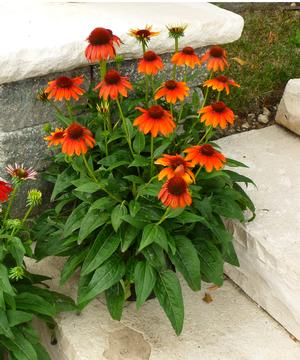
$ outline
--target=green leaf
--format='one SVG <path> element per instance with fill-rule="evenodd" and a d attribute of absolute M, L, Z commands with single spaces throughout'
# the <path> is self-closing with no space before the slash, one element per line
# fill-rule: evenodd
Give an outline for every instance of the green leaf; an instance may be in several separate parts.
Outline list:
<path fill-rule="evenodd" d="M 111 222 L 114 230 L 117 232 L 123 220 L 123 216 L 127 215 L 128 211 L 125 205 L 122 203 L 123 204 L 118 204 L 113 210 L 111 214 Z"/>
<path fill-rule="evenodd" d="M 145 147 L 145 137 L 143 133 L 139 131 L 137 131 L 137 132 L 134 139 L 133 144 L 133 148 L 136 153 L 140 154 L 143 150 Z"/>
<path fill-rule="evenodd" d="M 246 184 L 247 186 L 250 183 L 256 186 L 254 182 L 249 178 L 245 176 L 239 174 L 233 171 L 229 170 L 223 170 L 223 172 L 227 173 L 234 182 L 242 182 Z"/>
<path fill-rule="evenodd" d="M 112 232 L 110 227 L 107 227 L 100 232 L 90 248 L 88 253 L 83 264 L 81 271 L 81 275 L 83 276 L 87 275 L 93 271 L 97 268 L 115 252 L 119 245 L 121 240 L 118 234 L 115 234 Z"/>
<path fill-rule="evenodd" d="M 200 262 L 198 256 L 197 251 L 194 246 L 190 239 L 184 236 L 175 236 L 176 252 L 175 254 L 169 254 L 170 258 L 172 262 L 175 266 L 182 274 L 187 282 L 189 286 L 192 290 L 197 291 L 201 289 L 201 285 Z"/>
<path fill-rule="evenodd" d="M 80 245 L 83 241 L 85 239 L 96 229 L 101 226 L 105 224 L 109 218 L 109 214 L 105 212 L 102 212 L 97 209 L 93 209 L 95 210 L 89 210 L 88 212 L 83 219 L 82 222 L 79 233 L 78 242 Z"/>
<path fill-rule="evenodd" d="M 89 204 L 85 203 L 82 203 L 74 209 L 68 218 L 65 224 L 63 233 L 64 237 L 67 237 L 73 233 L 73 232 L 81 227 L 82 221 L 88 210 Z"/>
<path fill-rule="evenodd" d="M 185 210 L 176 220 L 179 222 L 183 224 L 192 223 L 201 223 L 205 225 L 209 225 L 206 219 L 202 216 L 197 215 L 191 212 Z"/>
<path fill-rule="evenodd" d="M 84 260 L 87 254 L 88 249 L 83 249 L 85 250 L 80 250 L 80 252 L 76 253 L 68 258 L 64 265 L 60 275 L 60 285 L 64 285 L 74 273 L 78 267 Z"/>
<path fill-rule="evenodd" d="M 212 199 L 212 206 L 213 212 L 217 213 L 218 214 L 227 218 L 236 219 L 240 221 L 244 221 L 244 215 L 239 205 L 230 195 L 221 194 L 219 195 L 215 195 Z"/>
<path fill-rule="evenodd" d="M 15 295 L 15 292 L 10 283 L 8 276 L 7 268 L 2 264 L 0 262 L 0 288 L 3 289 L 3 292 L 13 296 Z"/>
<path fill-rule="evenodd" d="M 11 339 L 14 337 L 14 336 L 10 328 L 10 326 L 7 318 L 6 311 L 0 309 L 0 335 L 3 335 Z"/>
<path fill-rule="evenodd" d="M 149 224 L 145 226 L 145 227 L 142 234 L 142 238 L 139 247 L 139 251 L 140 251 L 151 244 L 151 243 L 155 242 L 159 230 L 159 226 L 156 224 Z"/>
<path fill-rule="evenodd" d="M 33 316 L 32 314 L 27 312 L 16 310 L 7 310 L 7 316 L 10 327 L 13 327 L 18 325 L 24 323 L 28 322 L 32 320 Z"/>
<path fill-rule="evenodd" d="M 144 167 L 149 166 L 149 162 L 148 158 L 144 157 L 140 155 L 134 155 L 134 160 L 130 163 L 129 167 Z"/>
<path fill-rule="evenodd" d="M 146 261 L 141 261 L 136 264 L 134 273 L 135 287 L 136 297 L 137 295 L 136 306 L 138 310 L 147 299 L 151 293 L 155 285 L 156 281 L 156 273 L 153 267 Z"/>
<path fill-rule="evenodd" d="M 196 247 L 201 264 L 201 272 L 206 282 L 211 282 L 217 285 L 221 286 L 223 283 L 223 266 L 224 262 L 222 256 L 222 255 L 218 249 L 214 244 L 209 241 L 201 241 L 201 239 L 197 239 L 197 243 L 194 242 L 194 246 Z"/>
<path fill-rule="evenodd" d="M 30 311 L 37 314 L 47 315 L 53 318 L 56 314 L 56 312 L 54 304 L 47 301 L 42 297 L 38 295 L 27 292 L 22 292 L 24 293 L 18 294 L 16 296 L 16 300 L 17 308 L 21 310 Z"/>
<path fill-rule="evenodd" d="M 120 257 L 115 255 L 102 264 L 94 273 L 90 281 L 82 286 L 81 287 L 79 283 L 78 296 L 78 304 L 81 305 L 86 303 L 92 300 L 98 295 L 112 286 L 121 280 L 125 273 L 125 265 L 123 261 Z"/>
<path fill-rule="evenodd" d="M 146 221 L 139 218 L 137 214 L 135 217 L 133 217 L 130 215 L 123 215 L 121 219 L 133 226 L 137 228 L 138 229 L 143 229 L 147 224 L 147 222 Z"/>
<path fill-rule="evenodd" d="M 159 273 L 154 289 L 155 294 L 158 299 L 160 304 L 164 310 L 172 325 L 177 335 L 180 335 L 183 326 L 184 316 L 184 309 L 182 293 L 180 284 L 177 277 L 175 273 L 169 270 Z"/>
<path fill-rule="evenodd" d="M 121 242 L 121 250 L 122 252 L 126 252 L 130 246 L 136 238 L 139 233 L 140 233 L 140 229 L 137 228 L 129 225 L 125 227 L 125 230 L 120 232 Z"/>
<path fill-rule="evenodd" d="M 144 183 L 143 179 L 135 175 L 126 175 L 128 176 L 123 176 L 123 178 L 133 183 L 138 184 L 142 184 Z"/>
<path fill-rule="evenodd" d="M 120 321 L 122 315 L 124 303 L 125 303 L 125 295 L 124 290 L 120 282 L 107 289 L 105 292 L 107 307 L 113 319 L 116 320 Z"/>
<path fill-rule="evenodd" d="M 155 184 L 149 184 L 141 185 L 138 189 L 138 194 L 139 196 L 143 196 L 147 195 L 150 196 L 157 197 L 161 188 L 161 184 L 159 183 Z"/>
<path fill-rule="evenodd" d="M 156 225 L 157 229 L 155 239 L 154 241 L 161 247 L 166 251 L 168 251 L 168 240 L 167 235 L 165 230 L 162 226 L 158 225 Z"/>
<path fill-rule="evenodd" d="M 97 209 L 102 211 L 107 210 L 113 207 L 116 203 L 117 202 L 109 197 L 104 197 L 99 199 L 98 199 L 94 202 L 93 202 L 91 206 L 91 210 Z"/>
<path fill-rule="evenodd" d="M 76 191 L 88 193 L 93 193 L 100 190 L 102 188 L 97 183 L 90 181 L 89 182 L 85 182 L 85 183 L 81 185 L 76 188 Z"/>
<path fill-rule="evenodd" d="M 30 341 L 26 339 L 22 332 L 19 328 L 15 327 L 14 329 L 13 327 L 13 333 L 15 338 L 13 341 L 12 351 L 14 355 L 17 360 L 38 360 L 36 352 L 33 346 L 30 342 Z"/>
<path fill-rule="evenodd" d="M 12 256 L 15 260 L 17 264 L 17 266 L 22 266 L 23 264 L 23 259 L 26 252 L 26 251 L 20 238 L 16 237 L 13 237 L 9 243 L 9 250 Z"/>
<path fill-rule="evenodd" d="M 248 166 L 241 162 L 234 160 L 235 159 L 226 158 L 226 166 L 233 167 L 244 167 L 248 168 Z"/>
<path fill-rule="evenodd" d="M 170 208 L 170 209 L 166 216 L 167 219 L 175 218 L 179 216 L 181 216 L 181 215 L 185 210 L 184 208 L 180 208 L 174 209 Z"/>
<path fill-rule="evenodd" d="M 140 203 L 136 200 L 134 199 L 129 202 L 129 211 L 131 216 L 134 217 L 138 213 L 141 208 L 141 207 Z"/>
<path fill-rule="evenodd" d="M 158 270 L 159 271 L 166 269 L 166 261 L 163 249 L 155 243 L 148 246 L 142 250 L 142 252 L 144 256 L 151 266 Z"/>
<path fill-rule="evenodd" d="M 171 141 L 167 140 L 163 142 L 162 145 L 161 145 L 155 149 L 153 156 L 155 158 L 159 157 L 168 147 L 171 143 Z"/>
<path fill-rule="evenodd" d="M 58 175 L 51 197 L 51 201 L 53 201 L 56 197 L 59 194 L 63 191 L 65 190 L 72 185 L 72 181 L 76 179 L 77 177 L 76 173 L 74 171 L 71 167 L 67 167 L 62 173 Z"/>

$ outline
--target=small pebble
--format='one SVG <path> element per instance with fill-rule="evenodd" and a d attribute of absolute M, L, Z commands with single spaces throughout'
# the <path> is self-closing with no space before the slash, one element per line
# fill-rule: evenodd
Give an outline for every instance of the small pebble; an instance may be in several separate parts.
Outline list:
<path fill-rule="evenodd" d="M 264 115 L 269 116 L 271 113 L 269 109 L 265 107 L 263 107 L 263 113 Z"/>
<path fill-rule="evenodd" d="M 258 122 L 262 123 L 263 124 L 267 124 L 269 121 L 268 116 L 264 114 L 260 114 L 258 117 Z"/>
<path fill-rule="evenodd" d="M 250 127 L 251 126 L 247 123 L 243 123 L 245 124 L 242 124 L 242 128 L 245 129 L 249 129 Z"/>
<path fill-rule="evenodd" d="M 247 116 L 248 120 L 254 120 L 255 118 L 255 114 L 253 113 L 249 113 Z"/>

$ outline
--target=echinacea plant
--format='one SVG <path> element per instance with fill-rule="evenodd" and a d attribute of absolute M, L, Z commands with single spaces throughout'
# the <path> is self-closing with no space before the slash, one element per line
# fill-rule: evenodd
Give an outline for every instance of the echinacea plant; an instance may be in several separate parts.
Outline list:
<path fill-rule="evenodd" d="M 137 65 L 139 77 L 135 83 L 120 72 L 120 60 L 117 56 L 115 46 L 121 46 L 122 41 L 109 29 L 97 28 L 91 32 L 85 54 L 88 61 L 99 64 L 99 83 L 91 82 L 87 92 L 80 87 L 82 77 L 71 78 L 64 76 L 50 82 L 44 91 L 48 96 L 46 102 L 54 107 L 60 127 L 49 131 L 45 139 L 53 151 L 51 157 L 53 161 L 45 176 L 54 186 L 51 199 L 56 205 L 41 216 L 34 229 L 37 242 L 35 256 L 39 259 L 50 255 L 63 256 L 67 259 L 61 273 L 61 284 L 65 284 L 78 269 L 79 276 L 77 304 L 81 309 L 101 294 L 105 294 L 108 309 L 112 317 L 119 320 L 126 300 L 136 298 L 137 309 L 154 293 L 178 335 L 182 332 L 184 309 L 181 288 L 177 273 L 181 273 L 190 288 L 199 292 L 202 280 L 221 286 L 223 282 L 223 266 L 225 262 L 238 266 L 238 261 L 232 242 L 232 236 L 223 223 L 226 218 L 245 221 L 244 210 L 249 209 L 254 215 L 254 206 L 239 183 L 252 183 L 249 179 L 227 168 L 246 165 L 228 158 L 211 139 L 216 128 L 234 124 L 234 114 L 224 101 L 224 97 L 240 85 L 220 73 L 228 66 L 226 51 L 218 46 L 213 46 L 200 58 L 191 46 L 180 47 L 179 41 L 184 35 L 186 25 L 168 26 L 170 37 L 174 39 L 175 51 L 171 58 L 171 71 L 163 80 L 160 75 L 165 66 L 161 57 L 149 48 L 152 37 L 160 35 L 150 27 L 130 30 L 130 35 L 136 38 L 141 47 L 142 56 Z M 190 81 L 198 78 L 200 67 L 209 69 L 209 79 L 203 83 L 204 99 L 200 99 L 197 90 L 192 88 Z M 66 111 L 58 110 L 54 101 L 64 101 Z M 72 101 L 80 97 L 81 101 L 75 105 Z"/>
<path fill-rule="evenodd" d="M 32 210 L 41 204 L 42 194 L 38 189 L 32 189 L 28 190 L 25 215 L 21 219 L 12 217 L 11 214 L 17 193 L 25 181 L 36 179 L 37 173 L 34 169 L 15 164 L 14 166 L 8 165 L 5 170 L 10 177 L 11 181 L 0 180 L 0 201 L 1 205 L 0 224 L 0 354 L 1 359 L 11 359 L 50 360 L 49 355 L 40 343 L 38 333 L 32 326 L 32 320 L 36 317 L 45 322 L 49 327 L 54 328 L 55 324 L 54 318 L 60 311 L 75 310 L 76 308 L 71 299 L 57 293 L 49 291 L 43 281 L 50 279 L 45 276 L 30 273 L 27 269 L 24 258 L 32 257 L 31 240 L 31 235 L 28 223 Z"/>

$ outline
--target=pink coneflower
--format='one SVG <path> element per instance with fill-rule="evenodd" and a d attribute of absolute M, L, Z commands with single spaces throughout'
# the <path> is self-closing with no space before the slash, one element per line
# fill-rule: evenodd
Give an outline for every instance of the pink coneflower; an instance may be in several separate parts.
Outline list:
<path fill-rule="evenodd" d="M 18 164 L 16 162 L 14 166 L 10 165 L 8 165 L 5 169 L 8 174 L 13 178 L 20 180 L 36 180 L 37 174 L 37 172 L 31 167 L 29 168 L 25 168 L 23 164 L 20 165 Z"/>

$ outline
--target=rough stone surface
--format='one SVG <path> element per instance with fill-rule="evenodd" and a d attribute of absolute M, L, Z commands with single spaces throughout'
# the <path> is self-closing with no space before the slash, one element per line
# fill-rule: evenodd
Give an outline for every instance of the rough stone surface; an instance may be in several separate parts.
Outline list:
<path fill-rule="evenodd" d="M 250 186 L 247 190 L 257 209 L 257 215 L 254 221 L 244 224 L 231 223 L 235 238 L 235 246 L 240 262 L 240 268 L 226 267 L 226 274 L 237 283 L 243 290 L 295 336 L 300 340 L 300 261 L 300 190 L 299 186 L 300 170 L 300 138 L 277 125 L 274 125 L 266 128 L 232 136 L 218 140 L 224 154 L 229 157 L 246 163 L 250 168 L 238 168 L 239 172 L 253 179 L 259 189 Z"/>
<path fill-rule="evenodd" d="M 277 123 L 282 125 L 300 136 L 300 79 L 291 79 L 287 84 L 282 98 L 279 105 L 275 119 Z"/>
<path fill-rule="evenodd" d="M 161 3 L 157 4 L 145 3 L 120 3 L 71 3 L 63 2 L 41 4 L 37 2 L 32 6 L 19 2 L 17 7 L 9 2 L 1 2 L 0 7 L 1 20 L 0 29 L 3 34 L 0 53 L 0 83 L 10 82 L 58 71 L 73 69 L 87 64 L 84 54 L 86 43 L 85 39 L 94 28 L 100 26 L 112 29 L 114 33 L 120 37 L 124 43 L 118 52 L 127 59 L 138 58 L 141 54 L 141 50 L 134 38 L 128 35 L 128 30 L 132 27 L 143 27 L 147 24 L 152 24 L 154 31 L 161 31 L 161 35 L 151 41 L 151 48 L 159 53 L 167 53 L 173 49 L 174 43 L 168 36 L 166 25 L 170 24 L 187 23 L 186 37 L 181 41 L 181 46 L 189 45 L 196 48 L 207 45 L 228 43 L 236 40 L 240 37 L 243 27 L 243 17 L 210 4 L 182 3 L 173 4 Z M 22 29 L 22 37 L 19 31 L 15 31 L 15 24 L 18 24 L 18 29 Z"/>
<path fill-rule="evenodd" d="M 293 341 L 285 330 L 253 302 L 229 280 L 225 280 L 224 286 L 216 290 L 210 289 L 210 285 L 203 283 L 202 293 L 194 293 L 183 284 L 183 290 L 185 305 L 185 323 L 183 332 L 178 338 L 172 329 L 156 298 L 146 302 L 139 312 L 135 309 L 135 303 L 129 303 L 124 310 L 123 319 L 119 322 L 111 320 L 107 310 L 102 299 L 95 300 L 84 309 L 80 315 L 73 313 L 65 313 L 58 318 L 57 345 L 50 345 L 50 339 L 43 326 L 39 325 L 39 329 L 50 352 L 53 360 L 191 360 L 281 360 L 285 359 L 298 360 L 300 356 L 300 344 Z M 30 261 L 29 268 L 45 274 L 55 276 L 51 286 L 57 290 L 59 269 L 63 264 L 63 259 L 51 258 L 35 264 Z M 75 296 L 75 285 L 71 282 L 63 291 Z M 209 292 L 214 300 L 208 304 L 202 300 L 205 292 Z"/>

